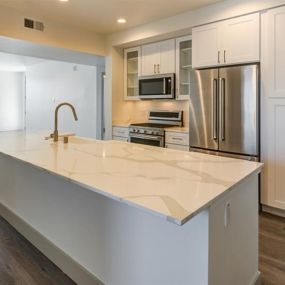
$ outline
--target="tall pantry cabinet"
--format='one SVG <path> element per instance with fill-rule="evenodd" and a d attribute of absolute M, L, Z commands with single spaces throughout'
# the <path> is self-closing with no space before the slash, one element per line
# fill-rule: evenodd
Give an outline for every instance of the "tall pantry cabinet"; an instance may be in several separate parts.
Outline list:
<path fill-rule="evenodd" d="M 261 193 L 261 201 L 264 210 L 285 216 L 285 122 L 285 38 L 284 34 L 285 20 L 285 7 L 282 7 L 270 10 L 263 14 L 261 20 L 262 25 L 261 30 L 261 35 L 262 39 L 261 46 L 261 159 L 265 166 L 262 174 Z"/>

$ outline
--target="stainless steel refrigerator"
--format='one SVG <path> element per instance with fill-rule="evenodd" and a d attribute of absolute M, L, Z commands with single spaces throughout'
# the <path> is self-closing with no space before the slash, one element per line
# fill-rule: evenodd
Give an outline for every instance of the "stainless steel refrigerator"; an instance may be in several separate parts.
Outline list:
<path fill-rule="evenodd" d="M 190 113 L 190 149 L 192 150 L 252 160 L 259 160 L 259 154 L 259 66 L 254 64 L 249 65 L 198 70 L 193 71 L 191 78 Z"/>

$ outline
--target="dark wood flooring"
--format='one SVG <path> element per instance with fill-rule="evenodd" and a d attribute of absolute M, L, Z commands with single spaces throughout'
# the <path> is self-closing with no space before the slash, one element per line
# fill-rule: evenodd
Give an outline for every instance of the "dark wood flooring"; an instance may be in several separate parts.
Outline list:
<path fill-rule="evenodd" d="M 75 285 L 75 283 L 69 278 L 55 265 L 22 236 L 1 217 L 0 218 L 0 285 Z"/>
<path fill-rule="evenodd" d="M 285 285 L 285 218 L 283 218 L 264 213 L 261 213 L 260 217 L 259 250 L 259 266 L 262 276 L 262 285 Z"/>
<path fill-rule="evenodd" d="M 0 285 L 75 285 L 75 283 L 68 277 L 29 242 L 24 238 L 0 216 Z M 260 250 L 259 254 L 260 262 L 260 270 L 262 274 L 262 285 L 285 285 L 285 219 L 268 214 L 262 213 L 260 216 L 260 225 L 259 244 Z"/>

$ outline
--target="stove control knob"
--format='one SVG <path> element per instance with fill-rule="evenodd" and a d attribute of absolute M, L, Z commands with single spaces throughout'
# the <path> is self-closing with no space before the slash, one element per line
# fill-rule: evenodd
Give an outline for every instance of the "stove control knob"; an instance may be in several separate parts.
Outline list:
<path fill-rule="evenodd" d="M 147 130 L 144 130 L 144 133 L 147 134 Z"/>

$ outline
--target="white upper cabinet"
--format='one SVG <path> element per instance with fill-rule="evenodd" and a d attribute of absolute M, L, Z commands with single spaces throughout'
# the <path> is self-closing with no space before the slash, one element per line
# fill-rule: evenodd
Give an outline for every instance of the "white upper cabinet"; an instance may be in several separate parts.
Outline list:
<path fill-rule="evenodd" d="M 150 75 L 170 73 L 175 73 L 175 39 L 170 40 L 164 41 L 150 44 L 142 46 L 142 76 Z"/>
<path fill-rule="evenodd" d="M 259 13 L 254 13 L 256 14 L 247 15 L 224 21 L 199 27 L 193 29 L 192 34 L 193 44 L 193 50 L 192 59 L 194 68 L 205 67 L 253 62 L 258 62 L 260 59 L 260 17 Z"/>
<path fill-rule="evenodd" d="M 250 15 L 236 18 L 223 22 L 223 44 L 222 42 L 223 50 L 222 58 L 221 62 L 225 64 L 230 63 L 256 62 L 260 60 L 260 17 L 258 13 Z"/>
<path fill-rule="evenodd" d="M 157 64 L 160 62 L 159 47 L 158 43 L 154 43 L 150 44 L 142 46 L 142 75 L 152 75 L 157 73 Z"/>
<path fill-rule="evenodd" d="M 220 23 L 214 23 L 216 24 L 211 24 L 199 27 L 193 29 L 192 34 L 192 66 L 194 67 L 214 66 L 219 64 L 220 60 L 220 52 L 221 48 L 220 43 L 220 27 L 221 29 Z"/>
<path fill-rule="evenodd" d="M 138 100 L 138 77 L 140 76 L 141 72 L 141 48 L 139 47 L 135 47 L 133 48 L 125 49 L 124 52 L 124 99 L 127 100 Z"/>
<path fill-rule="evenodd" d="M 263 76 L 266 76 L 265 89 L 266 87 L 267 95 L 268 97 L 277 98 L 285 98 L 285 82 L 284 78 L 285 70 L 285 37 L 284 33 L 285 21 L 285 7 L 281 7 L 279 8 L 270 10 L 264 17 L 263 23 L 266 23 L 266 26 L 262 32 L 262 36 L 265 37 L 266 35 L 266 40 L 263 45 L 264 47 L 263 57 L 266 59 L 266 63 L 268 67 L 265 74 L 263 72 Z"/>
<path fill-rule="evenodd" d="M 190 79 L 192 68 L 192 37 L 190 36 L 184 36 L 186 37 L 177 38 L 176 41 L 176 99 L 179 100 L 189 100 L 190 98 Z"/>
<path fill-rule="evenodd" d="M 175 40 L 173 39 L 174 40 L 169 40 L 160 42 L 159 47 L 160 45 L 160 62 L 158 68 L 158 73 L 164 74 L 171 73 L 175 73 Z"/>

